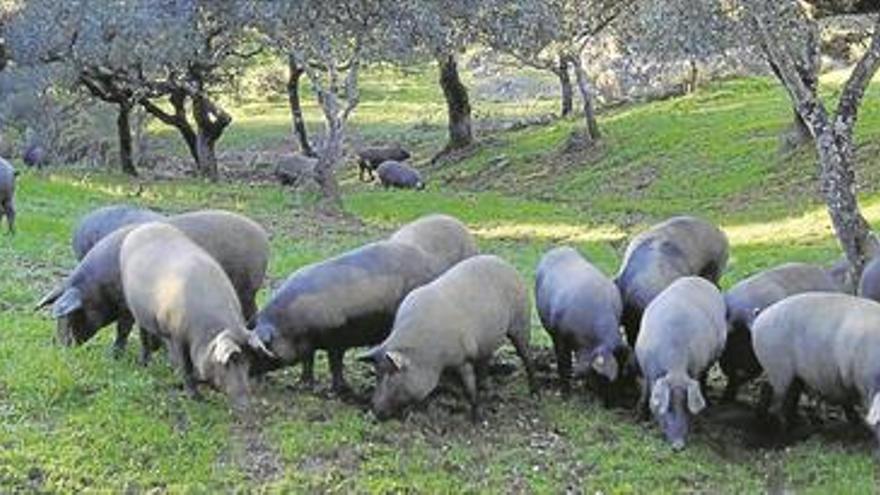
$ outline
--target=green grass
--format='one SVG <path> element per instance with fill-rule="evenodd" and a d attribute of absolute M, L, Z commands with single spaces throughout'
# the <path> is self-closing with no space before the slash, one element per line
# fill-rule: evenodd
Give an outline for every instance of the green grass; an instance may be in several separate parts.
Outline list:
<path fill-rule="evenodd" d="M 263 223 L 272 234 L 271 285 L 298 267 L 380 237 L 402 223 L 429 212 L 446 212 L 462 218 L 478 236 L 482 249 L 510 260 L 530 281 L 542 252 L 559 243 L 575 244 L 609 274 L 616 271 L 620 254 L 630 234 L 670 214 L 687 212 L 711 218 L 724 226 L 732 242 L 731 262 L 722 284 L 727 286 L 753 272 L 784 261 L 799 260 L 829 263 L 840 256 L 813 180 L 815 161 L 809 149 L 780 157 L 777 136 L 790 117 L 783 92 L 766 80 L 738 80 L 714 84 L 692 96 L 611 110 L 601 117 L 605 138 L 599 149 L 569 156 L 558 152 L 577 120 L 490 136 L 464 161 L 425 169 L 432 182 L 426 192 L 388 192 L 357 183 L 348 171 L 343 177 L 346 210 L 363 221 L 329 220 L 314 213 L 308 195 L 291 195 L 272 185 L 235 183 L 210 184 L 195 180 L 145 181 L 142 190 L 118 175 L 78 170 L 23 173 L 19 185 L 20 235 L 0 240 L 0 491 L 223 491 L 528 492 L 557 493 L 566 490 L 609 493 L 683 492 L 752 493 L 767 491 L 873 493 L 880 482 L 871 454 L 871 438 L 850 432 L 834 440 L 840 422 L 827 420 L 812 437 L 781 451 L 749 447 L 748 430 L 711 416 L 699 419 L 687 451 L 673 455 L 653 425 L 637 423 L 627 409 L 605 409 L 586 393 L 565 402 L 556 391 L 548 340 L 535 317 L 531 331 L 545 389 L 540 399 L 530 398 L 521 372 L 493 378 L 486 425 L 470 426 L 461 397 L 452 386 L 403 422 L 376 424 L 362 406 L 342 401 L 328 392 L 326 364 L 322 356 L 317 368 L 321 384 L 314 392 L 295 388 L 298 370 L 284 371 L 256 385 L 255 415 L 245 421 L 229 413 L 223 396 L 213 393 L 201 404 L 185 398 L 180 379 L 163 356 L 146 369 L 136 365 L 136 341 L 120 361 L 109 357 L 110 329 L 80 349 L 64 349 L 53 343 L 54 324 L 46 315 L 32 312 L 33 303 L 74 265 L 68 238 L 77 218 L 97 205 L 129 201 L 172 213 L 207 207 L 240 211 Z M 416 146 L 419 164 L 443 142 L 443 111 L 429 71 L 404 74 L 388 70 L 366 76 L 363 102 L 352 125 L 357 139 L 393 139 Z M 289 127 L 284 102 L 249 102 L 234 109 L 236 120 L 220 147 L 240 151 L 282 145 Z M 880 196 L 875 185 L 880 163 L 873 152 L 880 130 L 879 87 L 870 90 L 859 126 L 861 202 L 871 223 L 880 223 Z M 347 373 L 357 390 L 369 389 L 370 372 L 349 356 Z M 524 110 L 513 105 L 474 102 L 485 115 L 514 115 Z M 499 359 L 520 366 L 507 348 Z M 552 108 L 553 102 L 535 102 L 530 109 Z M 501 170 L 494 169 L 501 155 L 509 163 Z"/>

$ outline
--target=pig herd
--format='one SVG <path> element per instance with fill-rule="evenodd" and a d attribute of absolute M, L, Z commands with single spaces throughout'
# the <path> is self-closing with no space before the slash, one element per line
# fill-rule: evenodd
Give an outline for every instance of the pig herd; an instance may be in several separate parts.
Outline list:
<path fill-rule="evenodd" d="M 166 217 L 152 211 L 121 205 L 98 209 L 82 219 L 73 236 L 73 249 L 80 263 L 67 278 L 41 300 L 37 307 L 50 307 L 61 344 L 82 345 L 108 324 L 116 324 L 115 354 L 123 351 L 132 328 L 139 327 L 142 363 L 164 345 L 190 396 L 198 397 L 201 382 L 226 393 L 235 408 L 248 407 L 251 377 L 299 363 L 304 385 L 313 385 L 315 352 L 326 351 L 335 392 L 348 392 L 343 366 L 346 350 L 367 347 L 357 360 L 372 364 L 377 379 L 371 407 L 378 420 L 398 416 L 431 394 L 445 371 L 459 376 L 475 422 L 482 417 L 480 396 L 492 354 L 508 340 L 521 360 L 533 395 L 539 393 L 529 343 L 532 305 L 526 283 L 513 266 L 496 256 L 479 254 L 474 237 L 460 221 L 445 215 L 428 215 L 402 227 L 391 236 L 295 271 L 283 282 L 260 310 L 255 295 L 264 284 L 269 257 L 268 235 L 258 224 L 238 214 L 212 210 Z M 684 216 L 668 219 L 631 239 L 617 276 L 612 280 L 571 247 L 558 247 L 545 254 L 538 264 L 534 291 L 538 317 L 552 340 L 563 394 L 569 395 L 571 378 L 585 378 L 608 405 L 634 380 L 640 381 L 639 415 L 653 418 L 675 450 L 684 447 L 692 418 L 707 407 L 706 378 L 716 361 L 727 378 L 724 400 L 735 400 L 739 387 L 763 374 L 767 380 L 756 410 L 785 430 L 793 419 L 801 392 L 809 391 L 843 407 L 849 420 L 867 424 L 880 438 L 880 304 L 870 299 L 880 294 L 880 260 L 869 264 L 858 284 L 848 282 L 845 263 L 828 269 L 804 263 L 788 263 L 748 277 L 722 294 L 717 283 L 728 262 L 728 240 L 719 228 L 699 218 Z"/>

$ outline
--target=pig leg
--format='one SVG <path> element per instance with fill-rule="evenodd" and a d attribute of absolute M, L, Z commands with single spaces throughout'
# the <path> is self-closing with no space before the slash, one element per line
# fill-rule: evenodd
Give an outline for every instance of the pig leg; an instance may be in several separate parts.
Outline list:
<path fill-rule="evenodd" d="M 529 353 L 527 338 L 528 327 L 521 333 L 512 333 L 508 335 L 515 349 L 517 354 L 522 361 L 526 371 L 530 391 L 533 395 L 537 395 L 539 391 L 535 375 L 534 366 Z"/>
<path fill-rule="evenodd" d="M 343 361 L 345 350 L 343 349 L 336 348 L 328 350 L 328 357 L 332 378 L 332 390 L 339 395 L 348 395 L 351 391 L 351 390 L 344 377 L 343 370 L 344 366 Z"/>
<path fill-rule="evenodd" d="M 864 422 L 863 418 L 857 411 L 854 406 L 850 404 L 843 407 L 846 419 L 852 425 L 857 425 L 861 426 Z"/>
<path fill-rule="evenodd" d="M 771 417 L 775 418 L 779 425 L 779 431 L 783 434 L 787 432 L 788 428 L 796 410 L 800 395 L 802 386 L 799 381 L 792 377 L 784 377 L 777 376 L 773 377 L 768 377 L 772 388 L 772 394 L 768 412 Z"/>
<path fill-rule="evenodd" d="M 474 366 L 475 370 L 477 386 L 480 392 L 484 392 L 488 390 L 487 387 L 487 379 L 489 374 L 489 370 L 490 358 L 482 359 L 476 361 Z"/>
<path fill-rule="evenodd" d="M 740 378 L 738 374 L 734 372 L 728 376 L 728 380 L 723 394 L 722 401 L 727 402 L 734 402 L 736 399 L 738 391 L 743 382 Z"/>
<path fill-rule="evenodd" d="M 10 235 L 15 235 L 15 226 L 16 212 L 14 204 L 12 200 L 7 200 L 3 206 L 8 226 L 8 231 Z"/>
<path fill-rule="evenodd" d="M 151 360 L 152 353 L 159 349 L 161 346 L 161 339 L 140 326 L 139 328 L 139 334 L 141 342 L 141 351 L 139 360 L 141 365 L 145 367 L 148 366 Z"/>
<path fill-rule="evenodd" d="M 470 363 L 466 361 L 458 370 L 467 396 L 471 406 L 471 419 L 474 424 L 478 424 L 482 418 L 482 413 L 479 402 L 479 393 L 476 381 L 476 376 L 474 366 Z"/>
<path fill-rule="evenodd" d="M 178 364 L 183 375 L 184 381 L 184 390 L 191 399 L 196 400 L 201 400 L 202 398 L 198 390 L 194 371 L 194 367 L 189 354 L 187 346 L 177 339 L 171 339 L 169 343 L 169 351 L 172 356 L 172 360 Z"/>
<path fill-rule="evenodd" d="M 124 352 L 127 345 L 127 341 L 133 325 L 133 319 L 128 315 L 121 316 L 117 322 L 117 335 L 111 348 L 113 357 L 118 359 L 124 355 Z"/>
<path fill-rule="evenodd" d="M 302 363 L 302 373 L 300 383 L 305 389 L 311 389 L 315 386 L 314 370 L 315 350 L 310 350 L 307 354 L 303 356 Z"/>
<path fill-rule="evenodd" d="M 254 316 L 257 312 L 257 306 L 255 301 L 256 291 L 255 291 L 247 297 L 241 301 L 242 305 L 242 310 L 244 318 L 246 322 L 251 322 Z"/>
<path fill-rule="evenodd" d="M 554 337 L 553 344 L 557 362 L 557 368 L 563 396 L 567 398 L 570 394 L 571 390 L 570 382 L 572 370 L 572 356 L 571 349 L 566 346 L 562 338 Z"/>

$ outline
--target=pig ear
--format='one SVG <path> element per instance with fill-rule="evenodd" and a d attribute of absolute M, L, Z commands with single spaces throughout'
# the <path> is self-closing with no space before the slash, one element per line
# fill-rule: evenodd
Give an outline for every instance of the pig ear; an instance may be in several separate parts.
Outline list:
<path fill-rule="evenodd" d="M 617 379 L 618 371 L 618 366 L 616 360 L 612 357 L 607 356 L 600 354 L 593 359 L 592 366 L 596 372 L 605 377 L 610 381 L 614 381 Z"/>
<path fill-rule="evenodd" d="M 869 426 L 873 428 L 877 427 L 880 422 L 880 391 L 874 395 L 874 396 L 866 418 L 866 422 Z"/>
<path fill-rule="evenodd" d="M 214 340 L 211 345 L 213 347 L 212 354 L 213 359 L 222 365 L 227 365 L 235 355 L 241 354 L 242 350 L 238 343 L 237 343 L 234 335 L 231 330 L 223 330 Z"/>
<path fill-rule="evenodd" d="M 272 358 L 277 358 L 277 356 L 271 351 L 254 331 L 246 331 L 247 337 L 246 343 L 249 347 L 255 351 L 262 353 Z"/>
<path fill-rule="evenodd" d="M 706 407 L 706 403 L 701 391 L 700 384 L 695 380 L 691 379 L 688 383 L 687 388 L 687 402 L 689 411 L 695 415 L 702 411 Z"/>
<path fill-rule="evenodd" d="M 35 311 L 43 308 L 53 303 L 64 293 L 65 289 L 65 285 L 59 285 L 43 297 L 37 304 L 34 309 Z"/>
<path fill-rule="evenodd" d="M 377 346 L 358 356 L 357 359 L 358 361 L 372 363 L 376 364 L 379 362 L 379 358 L 384 355 L 384 351 L 381 346 Z"/>
<path fill-rule="evenodd" d="M 410 360 L 404 355 L 397 351 L 389 351 L 384 354 L 386 358 L 389 363 L 393 367 L 395 371 L 401 371 L 407 369 L 410 365 Z"/>
<path fill-rule="evenodd" d="M 664 414 L 668 411 L 670 399 L 670 390 L 668 382 L 665 377 L 664 377 L 657 380 L 654 384 L 650 400 L 650 408 L 658 415 Z"/>
<path fill-rule="evenodd" d="M 81 308 L 82 306 L 82 296 L 80 290 L 76 288 L 68 288 L 54 303 L 52 309 L 52 317 L 57 319 L 67 315 Z"/>

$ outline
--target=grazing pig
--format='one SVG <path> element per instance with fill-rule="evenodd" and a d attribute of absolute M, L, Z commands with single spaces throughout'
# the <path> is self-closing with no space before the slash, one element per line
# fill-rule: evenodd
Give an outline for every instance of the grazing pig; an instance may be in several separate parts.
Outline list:
<path fill-rule="evenodd" d="M 724 233 L 715 226 L 703 220 L 685 215 L 669 219 L 636 236 L 628 245 L 620 271 L 615 281 L 621 292 L 624 307 L 622 318 L 629 344 L 634 345 L 639 329 L 642 313 L 650 302 L 678 277 L 698 275 L 716 284 L 728 260 L 728 242 Z"/>
<path fill-rule="evenodd" d="M 94 336 L 98 330 L 117 321 L 117 337 L 112 349 L 117 356 L 124 350 L 133 321 L 126 307 L 122 291 L 119 256 L 122 243 L 136 225 L 129 225 L 115 231 L 96 244 L 63 283 L 42 299 L 37 308 L 52 304 L 52 316 L 58 320 L 58 340 L 66 345 L 80 345 Z M 265 275 L 269 251 L 267 234 L 259 225 L 243 216 L 223 211 L 203 211 L 184 214 L 170 218 L 166 222 L 180 230 L 214 258 L 223 268 L 236 290 L 247 320 L 257 312 L 255 298 Z M 147 363 L 151 346 L 142 341 L 142 361 Z"/>
<path fill-rule="evenodd" d="M 826 399 L 845 406 L 848 418 L 853 422 L 859 419 L 853 406 L 860 403 L 867 413 L 865 421 L 880 442 L 880 311 L 880 306 L 877 302 L 845 294 L 823 293 L 806 293 L 790 297 L 770 307 L 760 314 L 754 322 L 753 333 L 754 348 L 758 360 L 765 372 L 772 392 L 769 411 L 778 420 L 784 432 L 796 413 L 799 396 L 804 386 Z"/>
<path fill-rule="evenodd" d="M 389 237 L 390 241 L 415 246 L 427 254 L 432 260 L 433 277 L 438 276 L 462 260 L 477 255 L 478 251 L 475 239 L 467 227 L 459 220 L 451 216 L 439 214 L 431 214 L 420 218 L 402 227 Z"/>
<path fill-rule="evenodd" d="M 5 217 L 7 222 L 9 235 L 15 234 L 15 221 L 16 217 L 15 200 L 15 189 L 16 177 L 19 173 L 5 160 L 0 157 L 0 221 Z"/>
<path fill-rule="evenodd" d="M 374 363 L 377 371 L 378 384 L 372 400 L 372 409 L 378 420 L 388 419 L 410 404 L 425 399 L 437 385 L 443 370 L 455 370 L 461 376 L 471 407 L 472 420 L 478 421 L 481 415 L 478 392 L 486 375 L 489 360 L 505 338 L 510 340 L 525 365 L 531 391 L 537 392 L 533 368 L 528 349 L 530 330 L 530 308 L 528 292 L 523 280 L 512 266 L 495 256 L 481 255 L 464 260 L 433 282 L 412 292 L 403 302 L 394 321 L 394 328 L 386 340 L 360 358 Z"/>
<path fill-rule="evenodd" d="M 387 161 L 404 161 L 410 158 L 410 153 L 402 148 L 399 144 L 389 147 L 378 147 L 366 148 L 358 151 L 359 179 L 364 181 L 365 174 L 370 181 L 374 180 L 373 172 L 383 163 Z"/>
<path fill-rule="evenodd" d="M 552 339 L 557 361 L 557 367 L 564 393 L 569 394 L 569 382 L 572 369 L 572 352 L 575 356 L 574 377 L 584 376 L 591 370 L 602 377 L 602 392 L 607 404 L 609 400 L 607 385 L 617 380 L 620 371 L 628 356 L 628 348 L 621 337 L 619 321 L 622 309 L 620 294 L 613 282 L 571 247 L 562 247 L 550 250 L 538 264 L 535 293 L 537 310 L 542 324 Z"/>
<path fill-rule="evenodd" d="M 761 371 L 752 347 L 752 324 L 757 314 L 773 304 L 794 294 L 813 291 L 836 292 L 841 289 L 824 268 L 804 263 L 787 263 L 754 275 L 737 283 L 725 295 L 727 314 L 728 333 L 725 349 L 720 359 L 720 365 L 728 380 L 724 396 L 724 400 L 734 400 L 741 385 L 757 377 Z"/>
<path fill-rule="evenodd" d="M 35 167 L 40 169 L 49 164 L 49 158 L 45 148 L 38 144 L 32 144 L 27 146 L 23 153 L 23 162 L 29 167 Z"/>
<path fill-rule="evenodd" d="M 391 187 L 407 189 L 415 189 L 420 190 L 424 189 L 425 184 L 420 173 L 414 168 L 406 164 L 395 161 L 386 161 L 377 168 L 376 172 L 382 185 L 386 188 Z"/>
<path fill-rule="evenodd" d="M 298 186 L 315 178 L 315 169 L 318 162 L 317 158 L 312 157 L 301 154 L 293 154 L 281 158 L 275 168 L 275 176 L 283 186 Z"/>
<path fill-rule="evenodd" d="M 684 447 L 691 417 L 704 409 L 705 401 L 701 388 L 708 370 L 722 352 L 725 342 L 726 332 L 724 299 L 716 286 L 702 278 L 690 276 L 677 279 L 648 305 L 643 315 L 641 329 L 634 349 L 643 377 L 640 410 L 644 416 L 649 410 L 663 430 L 666 437 L 676 451 Z"/>
<path fill-rule="evenodd" d="M 257 373 L 281 366 L 302 362 L 302 382 L 309 387 L 314 384 L 313 367 L 316 350 L 325 350 L 328 354 L 334 392 L 342 393 L 348 390 L 343 374 L 343 359 L 345 351 L 352 347 L 374 345 L 382 341 L 388 334 L 398 307 L 408 292 L 434 279 L 430 258 L 422 251 L 410 245 L 386 241 L 367 245 L 333 258 L 301 268 L 295 272 L 286 280 L 256 317 L 255 333 L 277 358 L 258 363 Z"/>
<path fill-rule="evenodd" d="M 165 217 L 149 209 L 122 204 L 124 205 L 112 205 L 96 209 L 85 216 L 79 221 L 72 238 L 72 247 L 78 261 L 82 260 L 92 247 L 106 236 L 120 228 L 126 226 L 161 220 Z"/>
<path fill-rule="evenodd" d="M 134 228 L 124 240 L 120 252 L 120 264 L 125 301 L 139 327 L 168 343 L 172 361 L 182 372 L 187 393 L 194 398 L 199 398 L 197 382 L 207 382 L 228 395 L 236 408 L 247 407 L 249 398 L 248 375 L 249 359 L 246 353 L 251 334 L 247 330 L 236 292 L 224 271 L 211 255 L 197 245 L 183 232 L 165 223 L 149 223 Z"/>

